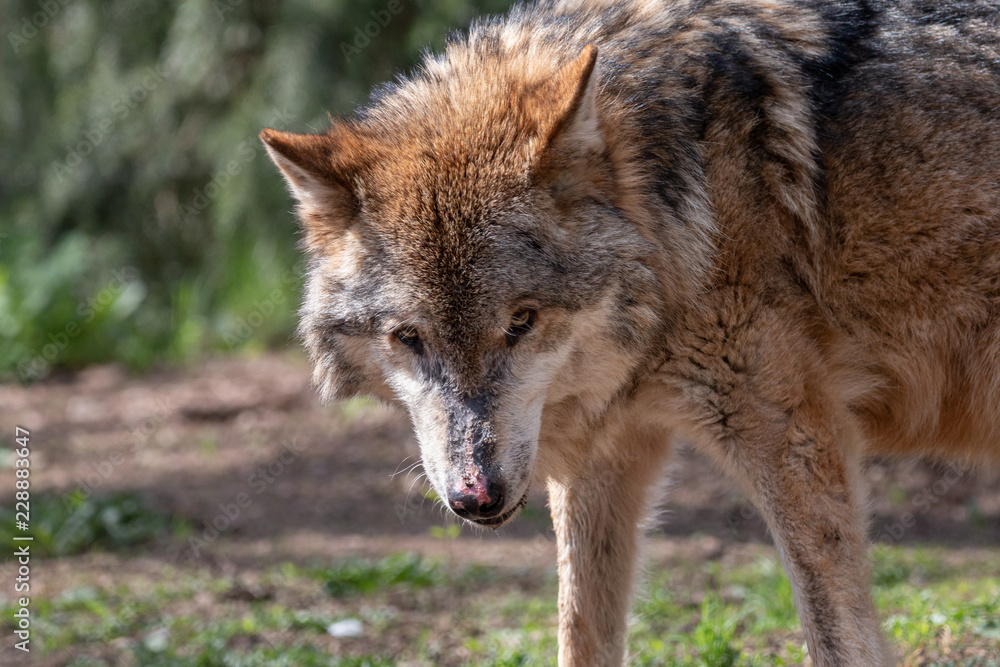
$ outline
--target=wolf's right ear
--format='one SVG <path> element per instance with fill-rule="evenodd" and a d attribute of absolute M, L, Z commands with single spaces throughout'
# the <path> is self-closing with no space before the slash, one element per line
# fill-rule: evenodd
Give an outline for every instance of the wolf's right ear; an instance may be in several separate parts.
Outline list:
<path fill-rule="evenodd" d="M 350 169 L 343 159 L 344 151 L 333 134 L 297 134 L 264 128 L 259 134 L 271 159 L 283 174 L 291 192 L 299 204 L 298 213 L 306 233 L 306 243 L 310 249 L 321 249 L 348 227 L 357 213 L 358 203 L 350 180 Z"/>

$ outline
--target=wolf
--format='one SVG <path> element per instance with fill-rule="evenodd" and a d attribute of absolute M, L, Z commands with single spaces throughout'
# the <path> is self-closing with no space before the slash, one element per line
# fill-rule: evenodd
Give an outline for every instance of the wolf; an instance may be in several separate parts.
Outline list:
<path fill-rule="evenodd" d="M 769 527 L 792 585 L 811 660 L 819 667 L 884 665 L 893 661 L 870 596 L 864 492 L 859 470 L 868 455 L 931 456 L 985 465 L 1000 460 L 1000 5 L 982 0 L 561 0 L 517 7 L 508 16 L 481 20 L 412 73 L 377 91 L 368 105 L 316 135 L 264 129 L 260 136 L 296 199 L 309 263 L 300 330 L 320 393 L 329 400 L 368 394 L 409 409 L 430 483 L 453 513 L 473 524 L 496 529 L 515 518 L 533 484 L 546 486 L 558 545 L 560 665 L 621 665 L 643 519 L 655 508 L 661 472 L 677 442 L 691 442 L 749 495 Z"/>

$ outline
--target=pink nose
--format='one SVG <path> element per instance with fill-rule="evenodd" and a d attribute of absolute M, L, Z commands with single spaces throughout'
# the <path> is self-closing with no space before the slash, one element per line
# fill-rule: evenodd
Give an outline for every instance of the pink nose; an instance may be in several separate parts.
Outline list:
<path fill-rule="evenodd" d="M 493 517 L 501 512 L 503 505 L 503 493 L 499 486 L 489 482 L 481 472 L 465 475 L 462 482 L 452 489 L 449 493 L 448 501 L 451 508 L 456 514 L 464 518 L 472 519 Z"/>

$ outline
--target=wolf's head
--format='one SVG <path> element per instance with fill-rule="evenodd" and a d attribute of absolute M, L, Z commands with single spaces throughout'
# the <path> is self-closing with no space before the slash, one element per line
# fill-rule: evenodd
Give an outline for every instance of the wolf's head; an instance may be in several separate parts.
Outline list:
<path fill-rule="evenodd" d="M 419 76 L 388 92 L 353 120 L 336 122 L 324 135 L 297 135 L 264 129 L 261 137 L 297 199 L 311 265 L 301 317 L 301 334 L 314 362 L 314 378 L 327 400 L 365 394 L 404 402 L 412 416 L 428 476 L 436 491 L 459 516 L 491 528 L 509 521 L 525 502 L 547 413 L 572 410 L 583 426 L 601 415 L 615 396 L 628 387 L 662 320 L 663 271 L 657 269 L 658 243 L 652 234 L 643 234 L 624 211 L 633 186 L 619 167 L 626 159 L 607 141 L 611 128 L 599 109 L 594 46 L 560 62 L 502 62 L 468 52 L 430 63 Z"/>

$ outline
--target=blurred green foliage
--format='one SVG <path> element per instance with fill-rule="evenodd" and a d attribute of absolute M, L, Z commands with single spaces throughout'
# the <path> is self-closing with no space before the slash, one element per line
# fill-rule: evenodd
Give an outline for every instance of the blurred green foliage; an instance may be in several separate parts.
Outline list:
<path fill-rule="evenodd" d="M 60 368 L 116 359 L 138 369 L 159 362 L 178 362 L 212 351 L 287 345 L 292 331 L 302 272 L 289 199 L 256 136 L 265 125 L 296 131 L 320 131 L 327 125 L 326 114 L 343 115 L 366 101 L 370 87 L 415 64 L 423 48 L 440 48 L 449 29 L 465 27 L 474 15 L 504 11 L 509 0 L 293 0 L 253 3 L 243 0 L 186 0 L 176 3 L 137 3 L 124 0 L 2 0 L 4 42 L 0 70 L 0 337 L 0 380 L 30 382 Z"/>

